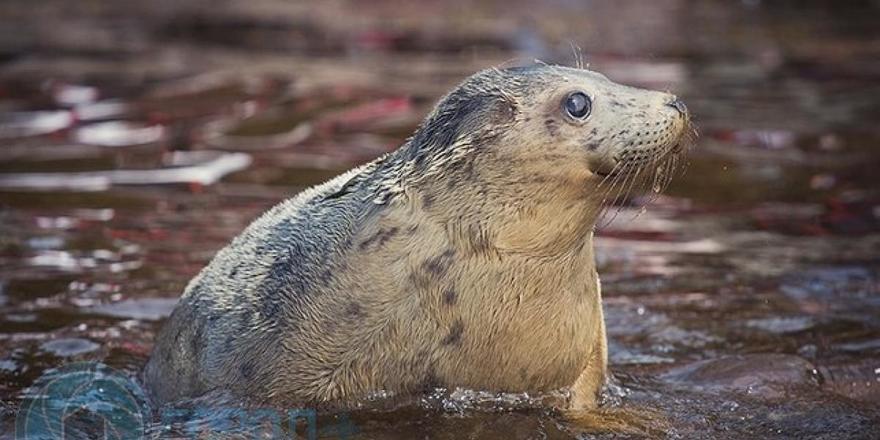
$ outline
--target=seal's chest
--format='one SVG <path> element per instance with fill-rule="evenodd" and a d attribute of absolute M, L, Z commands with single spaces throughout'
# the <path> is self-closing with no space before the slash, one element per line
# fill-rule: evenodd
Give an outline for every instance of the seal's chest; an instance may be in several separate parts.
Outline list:
<path fill-rule="evenodd" d="M 475 321 L 471 327 L 473 331 L 462 346 L 450 355 L 456 358 L 454 363 L 459 370 L 452 377 L 470 377 L 474 386 L 518 392 L 549 390 L 570 386 L 587 366 L 592 350 L 602 336 L 600 315 L 594 313 L 592 307 L 545 307 L 542 313 L 536 313 L 527 303 L 519 312 L 508 316 L 496 315 L 485 315 L 481 322 Z"/>
<path fill-rule="evenodd" d="M 594 271 L 576 272 L 555 271 L 550 278 L 550 272 L 531 273 L 525 278 L 508 277 L 508 282 L 483 285 L 476 284 L 462 292 L 462 297 L 471 298 L 476 302 L 467 305 L 468 312 L 461 321 L 463 332 L 462 345 L 446 354 L 456 358 L 455 364 L 460 370 L 455 375 L 471 376 L 473 384 L 514 391 L 548 390 L 571 385 L 585 368 L 594 346 L 603 337 L 601 306 Z"/>

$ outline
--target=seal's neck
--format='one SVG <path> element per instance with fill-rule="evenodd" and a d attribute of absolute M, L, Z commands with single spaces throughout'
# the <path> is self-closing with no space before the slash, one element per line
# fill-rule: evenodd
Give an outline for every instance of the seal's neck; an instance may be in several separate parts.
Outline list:
<path fill-rule="evenodd" d="M 510 217 L 496 227 L 495 246 L 501 251 L 547 256 L 563 255 L 572 251 L 576 253 L 586 245 L 590 245 L 590 240 L 598 211 L 582 200 L 566 199 L 560 197 L 559 199 L 537 200 L 532 203 L 526 203 Z"/>
<path fill-rule="evenodd" d="M 458 247 L 475 251 L 490 250 L 502 253 L 552 257 L 573 253 L 580 254 L 585 246 L 591 246 L 592 231 L 600 210 L 601 202 L 591 197 L 581 175 L 573 181 L 571 176 L 521 176 L 503 175 L 487 176 L 483 173 L 474 174 L 466 169 L 455 170 L 456 175 L 448 175 L 432 179 L 424 179 L 407 189 L 412 205 L 441 226 L 447 233 L 451 242 Z"/>
<path fill-rule="evenodd" d="M 516 209 L 500 220 L 495 228 L 495 246 L 500 250 L 508 252 L 530 254 L 540 256 L 555 256 L 573 252 L 578 253 L 586 245 L 591 245 L 592 232 L 599 212 L 599 204 L 584 196 L 579 188 L 573 188 L 564 182 L 545 182 L 541 187 L 541 192 L 523 198 L 511 197 L 516 200 Z M 515 191 L 514 195 L 525 191 Z"/>

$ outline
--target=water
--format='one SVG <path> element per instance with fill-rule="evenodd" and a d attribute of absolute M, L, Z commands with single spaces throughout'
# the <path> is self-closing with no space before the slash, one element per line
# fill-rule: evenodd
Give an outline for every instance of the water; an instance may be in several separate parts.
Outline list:
<path fill-rule="evenodd" d="M 540 6 L 484 1 L 475 6 L 411 6 L 408 2 L 379 1 L 358 9 L 339 1 L 314 10 L 285 0 L 233 1 L 205 9 L 205 1 L 176 4 L 93 2 L 91 9 L 62 7 L 60 0 L 41 0 L 46 8 L 23 8 L 15 1 L 0 6 L 13 31 L 0 38 L 0 430 L 0 438 L 12 438 L 16 414 L 29 386 L 48 370 L 75 362 L 100 361 L 136 381 L 160 327 L 186 282 L 226 243 L 262 211 L 299 190 L 400 145 L 440 94 L 477 69 L 533 58 L 574 65 L 573 45 L 587 64 L 620 82 L 675 91 L 694 114 L 701 136 L 685 170 L 666 191 L 627 202 L 596 242 L 615 381 L 603 396 L 604 408 L 590 419 L 570 420 L 541 406 L 552 396 L 497 395 L 477 390 L 443 390 L 421 397 L 379 395 L 346 415 L 363 438 L 828 438 L 877 438 L 880 434 L 880 261 L 880 49 L 876 2 L 818 2 L 556 1 Z M 210 417 L 193 415 L 166 432 L 157 420 L 149 428 L 154 434 L 211 428 Z M 338 425 L 339 413 L 317 412 L 318 428 Z M 327 439 L 337 435 L 330 429 L 318 430 Z"/>

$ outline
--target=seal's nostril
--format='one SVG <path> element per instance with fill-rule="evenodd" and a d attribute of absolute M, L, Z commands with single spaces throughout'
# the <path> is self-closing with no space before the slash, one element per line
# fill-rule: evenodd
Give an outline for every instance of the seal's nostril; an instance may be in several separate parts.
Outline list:
<path fill-rule="evenodd" d="M 687 115 L 687 108 L 685 104 L 680 100 L 676 98 L 671 101 L 667 103 L 667 105 L 674 108 L 682 115 Z"/>

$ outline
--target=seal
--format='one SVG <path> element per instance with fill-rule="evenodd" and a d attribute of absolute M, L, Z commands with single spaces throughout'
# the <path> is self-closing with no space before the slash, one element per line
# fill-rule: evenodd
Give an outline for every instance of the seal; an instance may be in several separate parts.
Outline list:
<path fill-rule="evenodd" d="M 607 349 L 599 280 L 594 263 L 593 230 L 606 204 L 628 192 L 662 188 L 686 150 L 693 133 L 685 105 L 671 94 L 622 86 L 593 71 L 557 66 L 535 66 L 486 70 L 471 76 L 441 100 L 411 138 L 397 150 L 299 194 L 266 212 L 225 248 L 191 282 L 159 335 L 144 375 L 153 398 L 161 403 L 199 396 L 219 388 L 249 401 L 272 405 L 315 404 L 350 401 L 379 390 L 408 394 L 439 387 L 515 392 L 538 392 L 570 388 L 569 408 L 591 408 L 606 377 Z"/>

